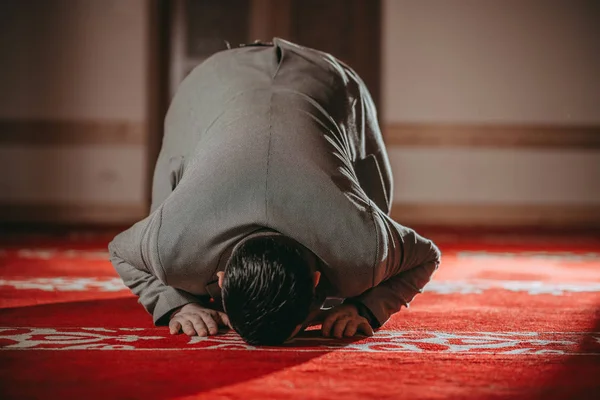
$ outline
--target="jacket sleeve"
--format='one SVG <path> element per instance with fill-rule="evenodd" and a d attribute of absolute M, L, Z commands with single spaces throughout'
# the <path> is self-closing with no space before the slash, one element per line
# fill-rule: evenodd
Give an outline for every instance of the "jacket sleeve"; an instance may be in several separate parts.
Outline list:
<path fill-rule="evenodd" d="M 414 297 L 421 292 L 439 266 L 441 258 L 441 253 L 435 244 L 430 240 L 424 238 L 411 229 L 401 225 L 377 210 L 376 219 L 380 234 L 379 249 L 380 258 L 379 262 L 384 271 L 392 271 L 391 276 L 374 287 L 354 298 L 348 299 L 348 303 L 359 303 L 365 306 L 375 318 L 372 324 L 376 329 L 384 324 L 392 315 L 400 310 L 402 306 L 407 307 Z"/>
<path fill-rule="evenodd" d="M 159 262 L 155 244 L 149 238 L 148 232 L 152 231 L 159 217 L 160 209 L 148 217 L 116 236 L 109 246 L 110 259 L 114 267 L 126 286 L 139 298 L 139 303 L 153 316 L 153 320 L 156 325 L 166 325 L 172 310 L 192 302 L 199 302 L 198 298 L 186 292 L 176 289 L 165 284 L 155 275 L 154 271 L 156 267 L 163 268 L 159 265 L 153 268 L 149 268 L 149 264 L 155 264 Z"/>

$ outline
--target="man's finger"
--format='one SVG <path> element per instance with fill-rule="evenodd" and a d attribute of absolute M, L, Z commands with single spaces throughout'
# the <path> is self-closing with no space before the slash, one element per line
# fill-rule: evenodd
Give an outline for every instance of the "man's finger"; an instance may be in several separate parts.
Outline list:
<path fill-rule="evenodd" d="M 173 319 L 172 319 L 169 324 L 170 334 L 177 334 L 180 332 L 181 326 L 181 325 L 177 320 Z"/>
<path fill-rule="evenodd" d="M 224 325 L 230 328 L 231 329 L 233 329 L 231 325 L 230 321 L 227 315 L 228 314 L 226 314 L 222 312 L 218 312 L 218 315 L 223 325 Z"/>
<path fill-rule="evenodd" d="M 199 316 L 198 315 L 194 315 L 191 319 L 191 321 L 196 332 L 198 336 L 208 336 L 209 329 L 207 327 L 204 320 Z"/>
<path fill-rule="evenodd" d="M 359 324 L 358 329 L 360 331 L 363 333 L 367 336 L 373 336 L 374 334 L 374 332 L 371 326 L 368 322 L 369 321 L 363 321 L 363 322 Z"/>
<path fill-rule="evenodd" d="M 346 326 L 344 331 L 343 334 L 345 337 L 353 337 L 356 333 L 360 322 L 356 320 L 350 320 Z"/>
<path fill-rule="evenodd" d="M 344 319 L 339 319 L 336 323 L 333 329 L 333 336 L 337 338 L 342 338 L 343 336 L 344 331 L 350 319 L 346 318 L 342 318 Z"/>
<path fill-rule="evenodd" d="M 337 316 L 334 314 L 330 314 L 332 315 L 327 316 L 324 321 L 322 325 L 322 335 L 325 337 L 329 337 L 331 333 L 331 330 L 333 326 L 337 319 Z"/>
<path fill-rule="evenodd" d="M 197 333 L 196 332 L 191 321 L 187 319 L 185 319 L 182 324 L 183 332 L 188 335 L 191 336 L 195 335 Z"/>
<path fill-rule="evenodd" d="M 208 313 L 204 313 L 200 315 L 202 320 L 203 320 L 205 329 L 206 329 L 206 334 L 204 335 L 200 335 L 202 336 L 209 335 L 207 334 L 213 335 L 217 334 L 218 330 L 218 326 L 212 315 Z"/>

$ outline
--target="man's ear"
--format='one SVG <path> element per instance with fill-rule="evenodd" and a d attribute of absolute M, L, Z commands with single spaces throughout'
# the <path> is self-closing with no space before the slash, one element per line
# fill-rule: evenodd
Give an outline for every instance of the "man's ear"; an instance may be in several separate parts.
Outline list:
<path fill-rule="evenodd" d="M 223 271 L 219 271 L 218 273 L 217 271 L 218 280 L 218 284 L 220 288 L 222 288 L 224 276 L 224 272 Z"/>
<path fill-rule="evenodd" d="M 321 276 L 321 272 L 320 271 L 316 271 L 313 276 L 314 286 L 315 288 L 318 284 Z"/>

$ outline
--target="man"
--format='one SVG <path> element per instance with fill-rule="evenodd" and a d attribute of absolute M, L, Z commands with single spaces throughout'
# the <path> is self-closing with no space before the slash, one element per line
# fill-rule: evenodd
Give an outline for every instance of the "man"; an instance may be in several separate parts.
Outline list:
<path fill-rule="evenodd" d="M 151 215 L 117 236 L 109 246 L 111 260 L 126 285 L 134 292 L 158 325 L 169 325 L 171 333 L 206 336 L 216 334 L 219 325 L 233 328 L 250 344 L 280 345 L 308 326 L 321 323 L 323 336 L 370 335 L 422 291 L 440 263 L 440 252 L 433 243 L 389 218 L 392 199 L 392 174 L 376 118 L 375 106 L 362 80 L 348 67 L 330 55 L 276 38 L 271 45 L 259 43 L 219 52 L 194 69 L 182 83 L 166 116 L 164 140 L 154 173 Z M 327 297 L 345 300 L 329 310 L 320 310 Z"/>

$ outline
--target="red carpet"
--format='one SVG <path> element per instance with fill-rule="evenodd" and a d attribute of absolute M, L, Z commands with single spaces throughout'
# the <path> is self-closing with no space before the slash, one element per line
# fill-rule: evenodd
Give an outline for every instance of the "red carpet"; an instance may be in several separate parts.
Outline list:
<path fill-rule="evenodd" d="M 149 317 L 119 281 L 106 258 L 106 240 L 81 237 L 52 239 L 41 237 L 4 239 L 0 251 L 0 399 L 197 399 L 350 399 L 449 398 L 489 399 L 508 398 L 531 399 L 600 399 L 600 239 L 589 236 L 471 236 L 432 235 L 443 251 L 443 264 L 425 294 L 418 296 L 409 309 L 399 313 L 371 338 L 347 340 L 322 339 L 313 330 L 283 349 L 255 348 L 244 344 L 237 335 L 229 333 L 209 338 L 170 337 L 166 328 L 154 328 Z"/>

